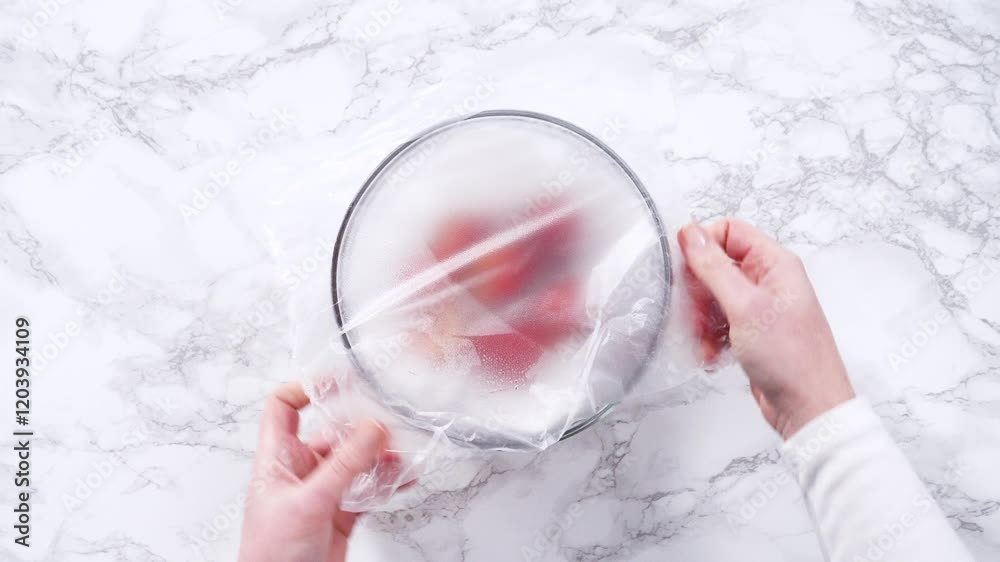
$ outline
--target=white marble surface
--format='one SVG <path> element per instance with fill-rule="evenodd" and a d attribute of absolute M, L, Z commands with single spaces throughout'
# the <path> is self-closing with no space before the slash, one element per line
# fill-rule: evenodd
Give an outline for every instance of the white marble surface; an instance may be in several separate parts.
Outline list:
<path fill-rule="evenodd" d="M 246 485 L 262 395 L 290 374 L 286 293 L 325 260 L 345 202 L 388 148 L 425 125 L 468 110 L 507 107 L 539 110 L 570 119 L 609 140 L 661 199 L 678 201 L 670 217 L 740 215 L 768 230 L 805 257 L 859 390 L 867 394 L 978 560 L 1000 559 L 1000 140 L 1000 6 L 994 1 L 693 0 L 688 2 L 381 0 L 357 2 L 20 0 L 5 2 L 0 19 L 0 322 L 25 314 L 35 323 L 35 352 L 52 356 L 35 364 L 33 405 L 35 501 L 31 550 L 15 546 L 5 531 L 0 557 L 6 560 L 233 560 L 240 517 L 232 502 Z M 619 410 L 597 427 L 537 457 L 503 456 L 475 474 L 446 474 L 413 508 L 370 516 L 356 534 L 351 560 L 821 560 L 821 554 L 798 489 L 782 480 L 776 438 L 760 418 L 740 372 L 730 369 L 691 382 L 651 404 Z M 2 480 L 11 481 L 11 452 L 5 449 Z M 13 486 L 0 486 L 3 507 L 11 505 Z M 111 458 L 124 461 L 105 476 L 98 472 Z"/>

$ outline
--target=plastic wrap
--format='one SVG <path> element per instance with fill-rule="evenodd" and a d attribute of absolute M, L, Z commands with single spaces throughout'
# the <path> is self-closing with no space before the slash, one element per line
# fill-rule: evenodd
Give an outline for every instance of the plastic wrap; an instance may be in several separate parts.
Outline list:
<path fill-rule="evenodd" d="M 357 480 L 343 508 L 358 511 L 378 508 L 398 489 L 442 463 L 491 450 L 538 451 L 591 426 L 616 404 L 684 383 L 697 363 L 693 333 L 677 300 L 684 293 L 671 247 L 672 236 L 640 180 L 610 148 L 576 126 L 542 115 L 519 112 L 487 112 L 443 123 L 400 146 L 379 165 L 349 206 L 333 247 L 329 278 L 297 296 L 292 312 L 294 357 L 308 394 L 323 414 L 322 433 L 335 446 L 359 419 L 375 418 L 389 430 L 392 450 L 370 473 Z"/>

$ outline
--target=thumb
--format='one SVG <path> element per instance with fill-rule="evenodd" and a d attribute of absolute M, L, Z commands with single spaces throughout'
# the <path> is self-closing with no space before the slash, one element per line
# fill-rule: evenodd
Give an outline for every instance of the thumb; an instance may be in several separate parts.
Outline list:
<path fill-rule="evenodd" d="M 727 255 L 721 245 L 714 240 L 704 228 L 697 224 L 688 224 L 678 234 L 678 240 L 687 262 L 688 267 L 699 281 L 705 285 L 719 303 L 727 317 L 731 319 L 756 288 Z"/>
<path fill-rule="evenodd" d="M 321 511 L 329 511 L 332 516 L 339 509 L 342 497 L 348 491 L 355 477 L 375 467 L 385 450 L 388 438 L 384 429 L 374 421 L 369 420 L 355 427 L 350 436 L 334 449 L 331 453 L 304 481 L 304 491 L 309 502 L 318 502 Z"/>

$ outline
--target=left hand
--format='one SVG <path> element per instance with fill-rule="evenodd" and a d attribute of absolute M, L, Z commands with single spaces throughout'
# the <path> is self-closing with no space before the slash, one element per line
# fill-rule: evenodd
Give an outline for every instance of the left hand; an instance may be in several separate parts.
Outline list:
<path fill-rule="evenodd" d="M 386 454 L 387 434 L 376 422 L 368 421 L 356 425 L 348 437 L 333 450 L 322 439 L 313 444 L 305 444 L 298 438 L 299 410 L 310 402 L 299 383 L 288 383 L 268 397 L 261 423 L 252 477 L 243 522 L 239 561 L 244 562 L 292 561 L 297 562 L 343 562 L 346 556 L 347 542 L 359 514 L 340 510 L 341 500 L 356 476 L 369 470 Z"/>

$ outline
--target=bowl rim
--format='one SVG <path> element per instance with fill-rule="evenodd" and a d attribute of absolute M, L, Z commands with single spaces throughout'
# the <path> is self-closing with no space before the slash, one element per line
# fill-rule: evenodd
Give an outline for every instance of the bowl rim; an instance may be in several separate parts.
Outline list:
<path fill-rule="evenodd" d="M 652 198 L 644 185 L 635 173 L 617 153 L 593 134 L 565 120 L 543 113 L 522 110 L 501 109 L 478 112 L 445 120 L 423 130 L 399 145 L 382 160 L 368 177 L 346 209 L 333 249 L 331 268 L 331 294 L 336 327 L 354 368 L 379 400 L 410 426 L 428 433 L 442 431 L 454 442 L 460 445 L 481 449 L 502 450 L 539 450 L 538 445 L 510 438 L 499 432 L 489 430 L 478 424 L 472 433 L 476 437 L 469 439 L 468 432 L 460 432 L 455 423 L 450 423 L 443 427 L 432 423 L 422 423 L 423 416 L 416 410 L 392 398 L 366 369 L 355 353 L 348 329 L 344 331 L 344 321 L 338 282 L 339 265 L 352 218 L 385 170 L 404 152 L 431 137 L 461 123 L 480 119 L 511 117 L 539 121 L 566 129 L 592 144 L 607 155 L 625 174 L 644 203 L 657 231 L 664 269 L 664 310 L 646 354 L 650 357 L 656 354 L 668 321 L 673 283 L 671 253 L 664 224 Z M 619 401 L 613 401 L 604 405 L 588 417 L 575 420 L 565 427 L 558 441 L 562 441 L 587 429 L 605 417 Z M 648 363 L 642 363 L 624 389 L 626 395 L 646 368 Z"/>

